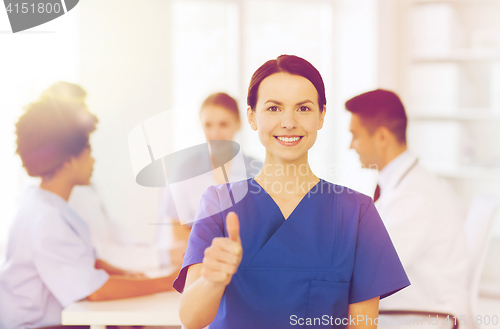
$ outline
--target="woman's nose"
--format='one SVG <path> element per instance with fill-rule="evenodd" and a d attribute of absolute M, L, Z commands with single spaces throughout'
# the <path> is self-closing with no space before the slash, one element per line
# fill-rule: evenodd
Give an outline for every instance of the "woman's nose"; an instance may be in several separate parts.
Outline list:
<path fill-rule="evenodd" d="M 218 131 L 215 129 L 211 129 L 209 132 L 208 130 L 206 136 L 208 140 L 218 140 L 220 139 L 220 135 Z"/>
<path fill-rule="evenodd" d="M 281 126 L 283 128 L 287 129 L 291 129 L 296 128 L 297 124 L 294 111 L 287 111 L 285 110 L 282 115 Z"/>

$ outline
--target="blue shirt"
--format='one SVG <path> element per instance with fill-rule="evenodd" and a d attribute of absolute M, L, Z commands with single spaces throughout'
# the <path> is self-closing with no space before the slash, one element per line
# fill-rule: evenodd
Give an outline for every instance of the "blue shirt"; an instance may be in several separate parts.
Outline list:
<path fill-rule="evenodd" d="M 6 262 L 0 270 L 0 328 L 5 329 L 31 328 L 57 325 L 61 324 L 61 311 L 65 306 L 88 296 L 101 287 L 110 278 L 106 272 L 94 268 L 96 258 L 91 242 L 88 229 L 85 223 L 68 205 L 62 198 L 48 191 L 38 188 L 29 188 L 21 203 L 19 211 L 11 227 L 7 249 Z"/>
<path fill-rule="evenodd" d="M 286 220 L 274 200 L 253 178 L 230 184 L 229 188 L 235 196 L 244 190 L 247 195 L 234 197 L 242 200 L 231 207 L 223 206 L 228 187 L 224 185 L 209 188 L 204 194 L 190 237 L 182 269 L 173 286 L 179 291 L 183 291 L 187 270 L 190 265 L 202 262 L 205 248 L 209 247 L 214 237 L 226 237 L 225 220 L 228 212 L 233 211 L 239 216 L 243 256 L 240 266 L 227 287 L 221 301 L 217 316 L 209 328 L 295 328 L 294 319 L 328 318 L 341 320 L 347 317 L 348 305 L 380 296 L 384 298 L 409 285 L 409 281 L 401 264 L 387 232 L 375 208 L 371 198 L 347 188 L 321 180 L 305 196 Z"/>

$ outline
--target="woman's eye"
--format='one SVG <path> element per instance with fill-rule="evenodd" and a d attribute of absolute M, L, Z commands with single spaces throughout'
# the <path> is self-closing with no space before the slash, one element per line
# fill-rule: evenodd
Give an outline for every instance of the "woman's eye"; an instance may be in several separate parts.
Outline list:
<path fill-rule="evenodd" d="M 309 110 L 311 109 L 306 106 L 301 106 L 299 109 L 300 112 L 302 112 L 311 111 Z"/>
<path fill-rule="evenodd" d="M 269 110 L 267 111 L 276 112 L 279 110 L 278 107 L 274 106 L 272 106 L 267 109 Z"/>

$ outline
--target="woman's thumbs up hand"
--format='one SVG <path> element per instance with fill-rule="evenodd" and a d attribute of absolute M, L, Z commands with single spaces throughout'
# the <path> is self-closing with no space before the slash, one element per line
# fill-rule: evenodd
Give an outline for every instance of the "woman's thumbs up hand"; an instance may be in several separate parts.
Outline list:
<path fill-rule="evenodd" d="M 236 213 L 232 212 L 228 213 L 228 214 L 226 218 L 226 230 L 228 233 L 229 239 L 233 241 L 238 243 L 241 248 L 240 230 L 239 223 L 239 219 Z"/>
<path fill-rule="evenodd" d="M 239 231 L 239 219 L 235 212 L 230 212 L 226 218 L 226 230 L 228 234 L 228 237 L 220 238 L 214 238 L 210 247 L 205 250 L 201 273 L 204 278 L 212 283 L 219 284 L 226 286 L 230 283 L 233 275 L 237 270 L 242 258 L 242 253 L 243 251 Z"/>

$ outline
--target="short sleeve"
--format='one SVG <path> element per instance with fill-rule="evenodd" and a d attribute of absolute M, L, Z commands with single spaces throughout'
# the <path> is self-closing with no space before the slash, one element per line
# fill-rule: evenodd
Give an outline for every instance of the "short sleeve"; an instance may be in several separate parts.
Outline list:
<path fill-rule="evenodd" d="M 184 289 L 187 272 L 189 266 L 203 262 L 204 253 L 205 249 L 210 246 L 214 238 L 224 236 L 224 222 L 219 197 L 215 187 L 211 186 L 203 193 L 193 227 L 190 234 L 186 251 L 181 270 L 178 276 L 174 282 L 173 287 L 181 293 Z"/>
<path fill-rule="evenodd" d="M 34 263 L 42 281 L 63 307 L 87 297 L 97 290 L 108 280 L 109 276 L 104 270 L 95 270 L 95 256 L 94 251 L 65 220 L 61 214 L 55 213 L 37 223 L 32 236 L 35 250 Z"/>
<path fill-rule="evenodd" d="M 410 285 L 410 283 L 386 229 L 371 199 L 370 204 L 359 220 L 354 265 L 350 290 L 349 303 L 355 303 L 374 298 L 378 296 L 382 299 Z"/>

